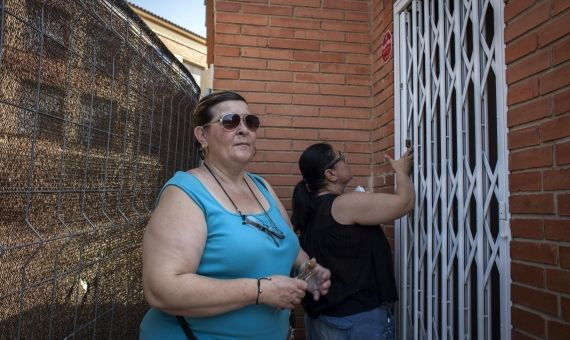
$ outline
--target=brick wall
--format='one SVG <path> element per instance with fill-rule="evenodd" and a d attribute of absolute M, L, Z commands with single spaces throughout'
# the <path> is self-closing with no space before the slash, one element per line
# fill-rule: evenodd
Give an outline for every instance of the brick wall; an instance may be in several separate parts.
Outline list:
<path fill-rule="evenodd" d="M 257 154 L 249 170 L 262 175 L 273 185 L 286 207 L 290 210 L 292 189 L 300 179 L 297 163 L 301 150 L 318 141 L 328 141 L 336 148 L 347 153 L 355 178 L 351 184 L 370 187 L 371 160 L 370 141 L 371 132 L 370 117 L 372 102 L 370 80 L 371 67 L 370 20 L 370 1 L 320 0 L 282 0 L 218 1 L 214 2 L 213 39 L 209 38 L 210 54 L 215 65 L 214 84 L 215 90 L 228 89 L 240 92 L 248 101 L 253 112 L 261 116 L 263 128 L 258 131 Z"/>
<path fill-rule="evenodd" d="M 393 33 L 393 0 L 372 0 L 371 4 L 372 10 L 371 20 L 372 56 L 372 82 L 371 137 L 372 171 L 374 191 L 393 192 L 394 177 L 389 166 L 384 160 L 385 152 L 394 157 L 394 85 L 394 74 L 393 53 L 386 62 L 382 57 L 382 45 L 384 36 L 388 30 Z M 386 225 L 384 229 L 394 251 L 394 226 Z"/>
<path fill-rule="evenodd" d="M 505 34 L 508 93 L 507 102 L 508 106 L 510 190 L 511 227 L 513 238 L 511 245 L 512 299 L 512 339 L 567 339 L 570 333 L 570 114 L 570 35 L 570 2 L 562 0 L 518 0 L 507 2 L 505 9 Z"/>

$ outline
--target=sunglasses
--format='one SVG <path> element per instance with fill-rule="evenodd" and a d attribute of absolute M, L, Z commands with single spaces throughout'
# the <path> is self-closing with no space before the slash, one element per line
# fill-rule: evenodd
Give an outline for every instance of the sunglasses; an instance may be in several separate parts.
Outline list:
<path fill-rule="evenodd" d="M 283 240 L 285 237 L 284 233 L 276 226 L 271 226 L 264 223 L 256 217 L 252 216 L 242 216 L 243 224 L 249 225 L 256 228 L 261 231 L 268 235 L 279 248 L 279 244 L 277 240 Z"/>
<path fill-rule="evenodd" d="M 239 126 L 240 122 L 243 121 L 245 126 L 250 130 L 254 132 L 258 129 L 260 125 L 260 121 L 258 117 L 252 114 L 248 114 L 242 115 L 234 113 L 225 113 L 220 119 L 210 122 L 202 126 L 205 127 L 215 123 L 221 123 L 222 127 L 226 130 L 231 131 L 235 129 Z"/>
<path fill-rule="evenodd" d="M 338 151 L 338 153 L 336 157 L 324 167 L 323 171 L 329 169 L 330 169 L 340 161 L 346 161 L 346 156 L 340 151 Z"/>

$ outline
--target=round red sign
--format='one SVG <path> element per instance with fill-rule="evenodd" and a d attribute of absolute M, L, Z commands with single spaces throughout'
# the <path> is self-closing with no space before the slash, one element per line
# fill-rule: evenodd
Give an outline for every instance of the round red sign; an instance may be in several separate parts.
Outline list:
<path fill-rule="evenodd" d="M 382 46 L 381 50 L 382 58 L 385 62 L 389 60 L 391 56 L 392 50 L 392 34 L 389 30 L 384 34 Z"/>

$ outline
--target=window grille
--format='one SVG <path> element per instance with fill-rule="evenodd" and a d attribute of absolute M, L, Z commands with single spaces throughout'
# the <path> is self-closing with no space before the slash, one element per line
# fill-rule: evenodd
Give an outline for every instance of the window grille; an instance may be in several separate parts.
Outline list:
<path fill-rule="evenodd" d="M 503 1 L 495 0 L 400 0 L 395 4 L 394 17 L 397 44 L 395 57 L 396 97 L 396 154 L 404 152 L 406 139 L 411 139 L 414 150 L 413 178 L 416 194 L 416 205 L 413 213 L 397 222 L 396 252 L 400 293 L 399 314 L 400 339 L 510 339 L 510 300 L 509 227 L 507 210 L 506 107 L 505 98 L 503 24 Z"/>

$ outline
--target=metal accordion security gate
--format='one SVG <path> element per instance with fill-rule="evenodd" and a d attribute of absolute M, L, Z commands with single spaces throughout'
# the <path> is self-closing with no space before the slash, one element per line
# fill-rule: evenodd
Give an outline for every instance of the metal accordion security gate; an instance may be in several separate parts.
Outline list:
<path fill-rule="evenodd" d="M 394 4 L 395 54 L 395 87 L 396 127 L 395 154 L 402 154 L 406 147 L 404 141 L 410 139 L 414 152 L 413 179 L 416 193 L 415 211 L 396 222 L 396 253 L 400 298 L 398 309 L 399 339 L 510 339 L 510 284 L 508 200 L 507 169 L 503 24 L 503 0 L 400 0 Z"/>

